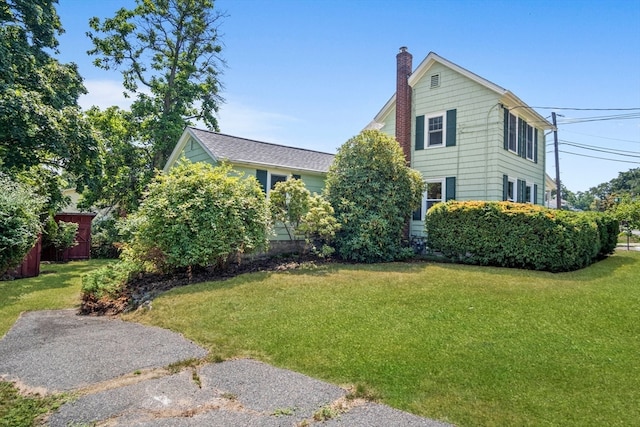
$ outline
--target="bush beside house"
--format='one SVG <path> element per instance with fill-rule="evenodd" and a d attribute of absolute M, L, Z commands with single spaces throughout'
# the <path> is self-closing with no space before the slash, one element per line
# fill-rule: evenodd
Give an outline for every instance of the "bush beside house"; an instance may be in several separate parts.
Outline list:
<path fill-rule="evenodd" d="M 428 211 L 426 222 L 429 249 L 440 252 L 447 258 L 464 263 L 551 271 L 556 272 L 580 269 L 613 252 L 616 244 L 619 222 L 611 216 L 592 213 L 579 213 L 553 210 L 534 205 L 505 202 L 461 202 L 451 201 L 436 205 Z"/>

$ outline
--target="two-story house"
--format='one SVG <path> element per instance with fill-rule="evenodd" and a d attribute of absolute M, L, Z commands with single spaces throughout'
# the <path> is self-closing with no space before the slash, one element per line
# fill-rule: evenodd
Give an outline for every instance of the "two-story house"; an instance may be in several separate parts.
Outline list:
<path fill-rule="evenodd" d="M 423 230 L 425 214 L 429 207 L 438 202 L 454 199 L 461 200 L 509 201 L 543 204 L 545 192 L 545 130 L 552 129 L 551 124 L 511 92 L 433 53 L 429 53 L 416 69 L 412 70 L 412 55 L 403 46 L 397 56 L 397 73 L 396 92 L 376 116 L 368 128 L 378 129 L 398 140 L 411 167 L 421 172 L 427 185 L 421 208 L 414 213 L 411 229 L 411 234 L 420 234 Z"/>

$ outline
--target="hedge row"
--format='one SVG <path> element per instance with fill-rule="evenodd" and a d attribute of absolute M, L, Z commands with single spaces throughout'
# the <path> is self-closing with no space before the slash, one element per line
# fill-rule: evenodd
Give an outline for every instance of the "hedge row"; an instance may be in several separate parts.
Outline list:
<path fill-rule="evenodd" d="M 461 202 L 452 201 L 436 205 L 428 211 L 426 222 L 429 249 L 440 252 L 446 257 L 459 262 L 481 265 L 488 265 L 559 272 L 580 269 L 613 252 L 616 245 L 619 228 L 618 221 L 609 215 L 591 212 L 581 213 L 554 210 L 535 205 L 506 202 Z"/>

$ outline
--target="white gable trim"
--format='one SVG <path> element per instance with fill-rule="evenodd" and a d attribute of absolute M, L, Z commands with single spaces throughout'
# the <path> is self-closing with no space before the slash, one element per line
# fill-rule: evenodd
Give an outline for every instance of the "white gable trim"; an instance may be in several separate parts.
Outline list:
<path fill-rule="evenodd" d="M 501 95 L 507 94 L 507 90 L 481 77 L 474 73 L 447 60 L 432 52 L 430 52 L 424 60 L 420 64 L 411 75 L 408 80 L 409 86 L 413 87 L 429 70 L 435 63 L 439 63 L 474 81 L 479 84 Z"/>
<path fill-rule="evenodd" d="M 198 143 L 207 154 L 211 157 L 214 162 L 218 162 L 219 159 L 207 148 L 193 132 L 190 127 L 186 127 L 184 131 L 174 149 L 168 159 L 163 169 L 163 173 L 167 173 L 174 165 L 179 159 L 181 154 L 190 138 Z"/>

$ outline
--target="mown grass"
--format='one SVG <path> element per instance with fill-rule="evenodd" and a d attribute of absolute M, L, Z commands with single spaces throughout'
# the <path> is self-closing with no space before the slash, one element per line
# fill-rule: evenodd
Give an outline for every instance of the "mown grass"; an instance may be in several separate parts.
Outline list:
<path fill-rule="evenodd" d="M 0 337 L 4 336 L 23 311 L 72 308 L 78 306 L 80 302 L 81 276 L 94 269 L 114 261 L 106 260 L 91 260 L 89 261 L 76 261 L 63 264 L 41 264 L 41 274 L 37 277 L 8 281 L 0 281 Z"/>
<path fill-rule="evenodd" d="M 250 356 L 339 384 L 355 384 L 370 390 L 394 407 L 464 426 L 541 425 L 634 425 L 640 418 L 640 253 L 622 252 L 581 271 L 557 274 L 519 270 L 427 263 L 360 265 L 334 265 L 288 272 L 252 274 L 226 281 L 200 284 L 176 289 L 155 300 L 151 311 L 134 313 L 127 318 L 181 332 L 189 338 L 210 349 L 213 357 Z"/>

